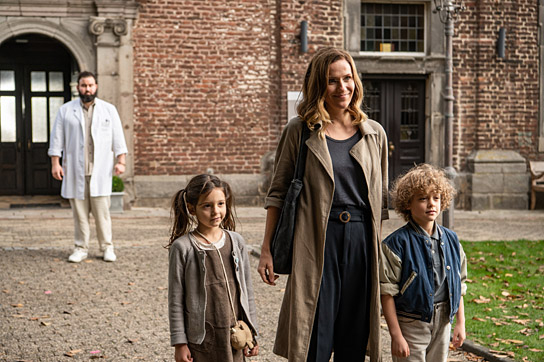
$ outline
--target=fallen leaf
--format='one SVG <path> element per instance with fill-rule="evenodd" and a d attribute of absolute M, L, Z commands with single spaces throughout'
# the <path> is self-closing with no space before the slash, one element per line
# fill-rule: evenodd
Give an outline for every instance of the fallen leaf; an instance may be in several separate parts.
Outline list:
<path fill-rule="evenodd" d="M 506 272 L 505 277 L 513 277 L 513 274 L 507 273 Z"/>
<path fill-rule="evenodd" d="M 93 261 L 94 260 L 86 259 L 82 261 L 85 263 L 92 263 Z"/>
<path fill-rule="evenodd" d="M 11 306 L 17 308 L 22 308 L 24 305 L 20 303 L 16 304 L 12 304 Z"/>
<path fill-rule="evenodd" d="M 501 294 L 502 295 L 506 297 L 510 296 L 510 293 L 506 291 L 502 291 Z"/>
<path fill-rule="evenodd" d="M 129 343 L 133 344 L 137 342 L 139 340 L 136 338 L 134 339 L 127 339 L 127 343 Z"/>
<path fill-rule="evenodd" d="M 25 315 L 17 314 L 13 315 L 12 316 L 12 317 L 17 318 L 22 318 L 26 317 Z"/>
<path fill-rule="evenodd" d="M 479 304 L 489 303 L 490 302 L 490 298 L 486 298 L 483 296 L 479 296 L 479 298 L 477 299 L 473 299 L 472 302 Z"/>
<path fill-rule="evenodd" d="M 7 294 L 7 293 L 11 292 L 9 290 L 5 289 L 3 290 L 2 291 L 2 292 Z"/>
<path fill-rule="evenodd" d="M 486 320 L 475 316 L 471 318 L 474 320 L 479 321 L 484 321 Z"/>
<path fill-rule="evenodd" d="M 100 350 L 94 350 L 89 352 L 91 354 L 97 354 L 101 352 Z"/>
<path fill-rule="evenodd" d="M 41 325 L 46 326 L 52 325 L 51 324 L 51 322 L 47 322 L 41 321 Z"/>
<path fill-rule="evenodd" d="M 543 350 L 538 349 L 534 348 L 530 348 L 532 349 L 529 349 L 529 351 L 536 352 L 543 352 Z"/>
<path fill-rule="evenodd" d="M 126 305 L 131 304 L 133 303 L 128 301 L 124 301 L 120 303 L 123 305 Z"/>
<path fill-rule="evenodd" d="M 128 285 L 132 286 L 136 284 L 134 282 L 130 282 L 129 281 Z"/>
<path fill-rule="evenodd" d="M 65 356 L 72 357 L 79 353 L 83 352 L 82 351 L 81 349 L 76 349 L 78 350 L 72 350 L 68 352 L 64 353 Z"/>
<path fill-rule="evenodd" d="M 514 319 L 513 322 L 526 326 L 531 320 L 529 319 Z"/>
<path fill-rule="evenodd" d="M 50 290 L 48 290 L 43 293 L 47 295 L 48 295 L 52 293 Z"/>

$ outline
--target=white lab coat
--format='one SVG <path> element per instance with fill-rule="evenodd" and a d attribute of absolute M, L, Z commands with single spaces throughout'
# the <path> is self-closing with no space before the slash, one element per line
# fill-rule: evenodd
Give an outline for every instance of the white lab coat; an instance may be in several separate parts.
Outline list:
<path fill-rule="evenodd" d="M 84 151 L 85 129 L 85 121 L 80 99 L 76 99 L 64 104 L 59 110 L 55 120 L 51 134 L 48 155 L 62 157 L 62 165 L 64 173 L 61 189 L 61 196 L 68 199 L 84 199 L 85 185 L 85 158 Z M 100 99 L 96 98 L 92 119 L 91 132 L 94 145 L 94 162 L 90 182 L 90 197 L 111 196 L 112 184 L 112 174 L 114 163 L 114 156 L 128 153 L 121 121 L 115 106 Z"/>

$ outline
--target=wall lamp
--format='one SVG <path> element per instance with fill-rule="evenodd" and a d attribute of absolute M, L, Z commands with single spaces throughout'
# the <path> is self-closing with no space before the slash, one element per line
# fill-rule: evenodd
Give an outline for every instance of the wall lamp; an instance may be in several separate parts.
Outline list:
<path fill-rule="evenodd" d="M 499 33 L 497 41 L 497 49 L 498 57 L 504 59 L 505 57 L 505 47 L 506 29 L 501 27 L 499 30 Z"/>
<path fill-rule="evenodd" d="M 300 50 L 303 54 L 308 52 L 308 23 L 306 20 L 302 20 L 300 26 L 300 39 L 301 45 Z"/>

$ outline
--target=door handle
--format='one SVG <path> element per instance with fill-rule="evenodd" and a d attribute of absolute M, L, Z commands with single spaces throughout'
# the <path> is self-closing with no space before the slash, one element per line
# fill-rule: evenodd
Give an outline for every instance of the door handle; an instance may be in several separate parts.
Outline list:
<path fill-rule="evenodd" d="M 390 158 L 392 156 L 395 149 L 395 146 L 392 141 L 389 141 L 389 154 Z"/>
<path fill-rule="evenodd" d="M 31 148 L 31 140 L 29 140 L 31 139 L 27 140 L 27 150 L 30 150 Z"/>
<path fill-rule="evenodd" d="M 17 151 L 20 152 L 22 148 L 22 144 L 21 141 L 18 141 L 17 144 Z"/>

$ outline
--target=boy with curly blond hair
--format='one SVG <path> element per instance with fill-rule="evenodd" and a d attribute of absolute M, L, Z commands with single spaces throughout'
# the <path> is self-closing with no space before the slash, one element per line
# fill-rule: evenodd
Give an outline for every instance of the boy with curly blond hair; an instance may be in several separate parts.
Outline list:
<path fill-rule="evenodd" d="M 396 180 L 391 193 L 396 212 L 408 223 L 395 231 L 382 242 L 380 266 L 380 281 L 382 309 L 389 328 L 393 361 L 446 362 L 448 354 L 451 328 L 454 316 L 456 320 L 452 341 L 455 348 L 460 347 L 466 338 L 463 296 L 466 292 L 466 256 L 455 232 L 437 224 L 436 219 L 441 211 L 448 208 L 454 197 L 455 191 L 442 171 L 428 164 L 422 164 L 413 168 Z"/>

